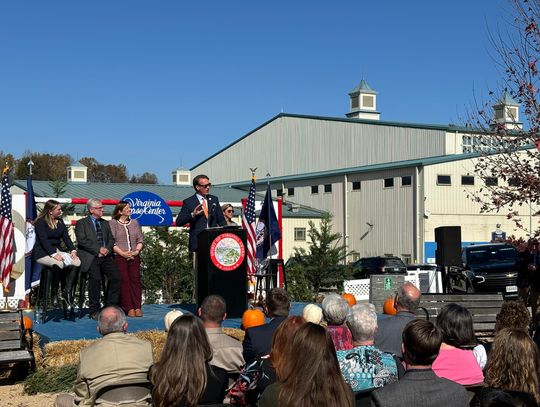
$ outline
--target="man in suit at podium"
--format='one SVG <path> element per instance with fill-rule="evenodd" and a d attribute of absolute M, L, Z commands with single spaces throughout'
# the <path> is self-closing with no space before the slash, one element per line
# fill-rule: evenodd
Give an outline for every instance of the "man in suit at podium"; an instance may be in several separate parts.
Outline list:
<path fill-rule="evenodd" d="M 226 222 L 217 196 L 211 195 L 209 193 L 211 185 L 208 176 L 202 174 L 196 176 L 193 180 L 193 186 L 196 193 L 183 201 L 182 207 L 176 219 L 176 226 L 182 226 L 188 223 L 190 227 L 189 234 L 189 252 L 197 252 L 197 237 L 201 231 L 209 227 L 225 226 Z"/>

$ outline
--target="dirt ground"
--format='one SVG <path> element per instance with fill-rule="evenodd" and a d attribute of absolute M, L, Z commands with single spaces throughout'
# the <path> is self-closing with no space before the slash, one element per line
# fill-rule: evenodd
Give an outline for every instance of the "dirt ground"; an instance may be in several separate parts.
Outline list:
<path fill-rule="evenodd" d="M 33 396 L 28 396 L 23 393 L 23 383 L 17 384 L 8 383 L 0 381 L 0 404 L 5 407 L 46 407 L 53 406 L 56 395 L 54 394 L 40 394 Z"/>

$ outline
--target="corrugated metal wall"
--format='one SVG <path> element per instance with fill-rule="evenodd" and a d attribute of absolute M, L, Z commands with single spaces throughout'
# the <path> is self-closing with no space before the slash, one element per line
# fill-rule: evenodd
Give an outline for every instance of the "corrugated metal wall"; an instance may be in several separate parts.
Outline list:
<path fill-rule="evenodd" d="M 446 133 L 442 130 L 412 128 L 375 124 L 370 124 L 285 116 L 278 118 L 194 169 L 193 174 L 204 173 L 209 175 L 214 183 L 223 183 L 249 179 L 249 167 L 260 169 L 258 174 L 269 172 L 273 177 L 306 173 L 427 157 L 444 155 L 446 147 Z"/>

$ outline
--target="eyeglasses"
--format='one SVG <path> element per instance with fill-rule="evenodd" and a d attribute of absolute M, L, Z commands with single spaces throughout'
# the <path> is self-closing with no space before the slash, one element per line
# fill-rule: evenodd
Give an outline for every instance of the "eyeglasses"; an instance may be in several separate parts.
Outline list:
<path fill-rule="evenodd" d="M 105 208 L 102 206 L 98 207 L 94 207 L 91 209 L 102 210 Z"/>
<path fill-rule="evenodd" d="M 209 188 L 213 185 L 210 183 L 206 184 L 198 184 L 199 187 L 205 188 Z"/>
<path fill-rule="evenodd" d="M 235 211 L 231 209 L 229 209 L 225 211 L 228 213 L 232 213 Z"/>

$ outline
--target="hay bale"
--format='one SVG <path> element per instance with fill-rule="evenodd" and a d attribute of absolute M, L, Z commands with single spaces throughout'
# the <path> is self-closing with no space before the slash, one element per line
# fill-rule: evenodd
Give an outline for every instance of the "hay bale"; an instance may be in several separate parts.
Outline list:
<path fill-rule="evenodd" d="M 47 343 L 44 347 L 44 356 L 42 364 L 43 367 L 60 367 L 66 365 L 78 363 L 80 350 L 94 342 L 95 340 L 80 339 L 82 340 L 70 340 Z"/>
<path fill-rule="evenodd" d="M 245 331 L 235 328 L 224 328 L 224 333 L 240 341 L 243 341 L 245 335 Z"/>
<path fill-rule="evenodd" d="M 137 331 L 134 335 L 140 339 L 149 341 L 151 343 L 154 361 L 158 361 L 159 360 L 166 341 L 167 333 L 163 331 L 155 330 L 151 330 L 149 331 Z"/>
<path fill-rule="evenodd" d="M 46 344 L 43 351 L 44 356 L 39 348 L 39 338 L 36 334 L 34 337 L 34 350 L 36 358 L 36 365 L 41 368 L 61 367 L 67 365 L 78 364 L 79 352 L 85 347 L 100 339 L 90 340 L 85 339 L 77 340 L 71 340 L 52 342 Z M 128 334 L 135 336 L 140 339 L 150 341 L 155 362 L 159 360 L 166 341 L 167 333 L 163 331 L 154 330 L 148 331 L 140 331 Z M 245 333 L 241 329 L 228 328 L 224 328 L 224 332 L 228 335 L 242 341 Z"/>

